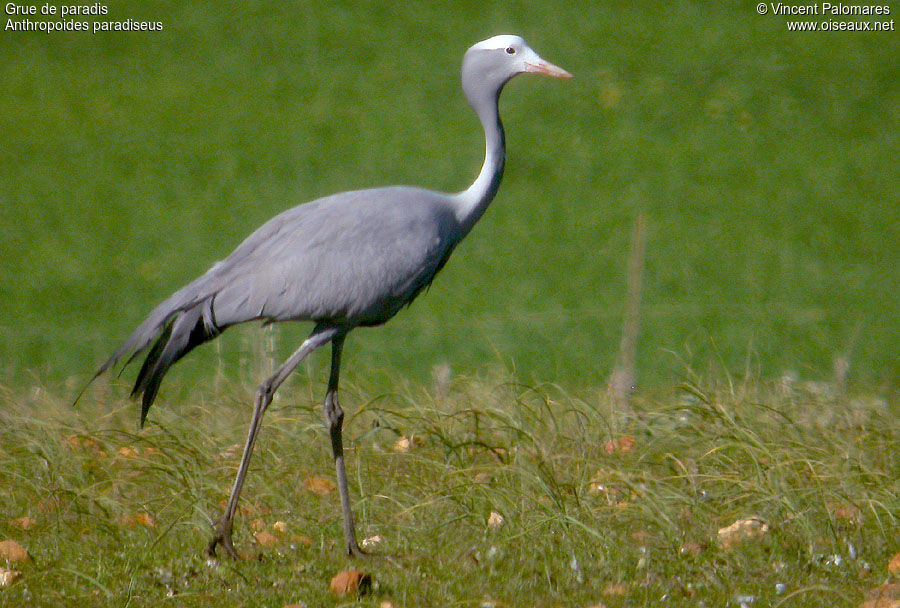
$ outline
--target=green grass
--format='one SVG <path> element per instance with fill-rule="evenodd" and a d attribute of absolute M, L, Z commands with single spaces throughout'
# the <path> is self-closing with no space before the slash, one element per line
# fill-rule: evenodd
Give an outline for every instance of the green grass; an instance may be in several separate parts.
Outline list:
<path fill-rule="evenodd" d="M 645 386 L 667 386 L 681 370 L 680 356 L 699 366 L 715 359 L 735 374 L 749 365 L 771 379 L 790 369 L 810 379 L 828 377 L 835 355 L 849 355 L 851 380 L 863 385 L 897 386 L 900 294 L 896 256 L 900 206 L 897 176 L 900 41 L 895 32 L 789 34 L 782 20 L 737 3 L 506 3 L 490 7 L 470 2 L 385 9 L 363 3 L 304 3 L 282 7 L 256 1 L 231 5 L 156 1 L 115 3 L 109 18 L 164 20 L 164 32 L 58 35 L 0 32 L 0 275 L 1 373 L 14 386 L 34 372 L 53 381 L 85 376 L 158 301 L 220 259 L 261 222 L 293 204 L 345 189 L 401 182 L 454 191 L 468 185 L 481 162 L 482 137 L 457 85 L 460 58 L 467 45 L 497 32 L 518 31 L 543 55 L 576 74 L 571 83 L 519 78 L 501 100 L 510 149 L 506 175 L 496 202 L 426 295 L 382 330 L 359 332 L 350 339 L 358 381 L 382 372 L 426 383 L 431 366 L 446 363 L 467 374 L 494 362 L 515 369 L 518 379 L 583 388 L 604 383 L 615 358 L 621 322 L 629 233 L 639 211 L 648 216 L 648 248 L 638 372 Z M 236 363 L 242 344 L 228 335 L 222 349 Z M 285 354 L 302 338 L 303 328 L 285 331 Z M 189 367 L 193 376 L 209 366 L 211 357 Z"/>
<path fill-rule="evenodd" d="M 501 374 L 436 380 L 434 386 L 380 393 L 353 384 L 344 389 L 349 476 L 360 536 L 381 535 L 379 550 L 393 559 L 358 563 L 374 577 L 375 590 L 358 603 L 372 607 L 389 600 L 395 606 L 544 606 L 739 605 L 739 596 L 755 596 L 755 605 L 792 606 L 856 605 L 867 591 L 888 579 L 886 564 L 896 551 L 900 511 L 898 402 L 869 394 L 839 395 L 832 386 L 699 377 L 689 370 L 680 388 L 640 395 L 628 411 L 614 412 L 603 393 L 576 397 L 554 386 L 524 386 Z M 98 606 L 351 605 L 357 601 L 336 599 L 327 591 L 330 578 L 349 564 L 341 554 L 340 508 L 335 491 L 321 498 L 304 488 L 309 476 L 334 479 L 314 381 L 304 377 L 292 383 L 270 410 L 258 445 L 237 523 L 236 543 L 258 558 L 208 567 L 201 551 L 229 489 L 248 418 L 250 390 L 222 379 L 220 386 L 183 403 L 162 402 L 153 409 L 147 429 L 136 431 L 136 407 L 121 397 L 121 387 L 100 385 L 74 410 L 49 389 L 5 390 L 0 415 L 0 537 L 16 539 L 28 549 L 34 561 L 18 566 L 24 578 L 0 592 L 0 606 Z M 717 530 L 751 516 L 765 521 L 769 533 L 726 550 L 717 541 Z M 275 533 L 277 545 L 261 548 L 253 539 L 251 525 Z M 409 453 L 391 449 L 400 435 L 415 438 Z M 503 515 L 503 525 L 493 530 L 486 525 L 492 511 Z M 12 519 L 34 517 L 36 525 L 23 532 Z M 128 522 L 137 514 L 150 514 L 153 527 Z M 613 449 L 628 436 L 635 441 L 629 449 Z M 283 534 L 272 529 L 278 520 L 287 526 Z"/>
<path fill-rule="evenodd" d="M 119 386 L 93 388 L 75 411 L 66 405 L 94 368 L 157 302 L 225 255 L 257 225 L 293 204 L 340 190 L 398 182 L 458 191 L 472 180 L 481 161 L 482 135 L 458 88 L 459 58 L 471 43 L 500 32 L 520 32 L 540 54 L 576 74 L 570 83 L 517 78 L 501 100 L 510 156 L 499 197 L 430 290 L 385 328 L 352 333 L 345 354 L 348 463 L 361 535 L 381 535 L 393 561 L 366 564 L 378 586 L 362 605 L 550 606 L 739 605 L 738 596 L 756 596 L 756 605 L 851 605 L 887 577 L 886 562 L 898 549 L 898 395 L 900 186 L 894 160 L 900 156 L 900 40 L 895 33 L 788 33 L 783 20 L 738 3 L 512 2 L 381 7 L 365 3 L 225 4 L 128 1 L 109 5 L 110 19 L 164 20 L 164 32 L 90 35 L 0 32 L 0 472 L 0 535 L 20 540 L 34 557 L 18 583 L 0 591 L 2 605 L 332 605 L 327 580 L 341 568 L 338 498 L 305 491 L 306 477 L 333 475 L 319 412 L 325 357 L 316 354 L 271 409 L 255 458 L 237 534 L 238 544 L 253 548 L 250 522 L 286 522 L 287 533 L 259 559 L 209 568 L 200 553 L 235 469 L 232 446 L 244 440 L 252 391 L 273 363 L 295 349 L 307 327 L 236 328 L 174 368 L 146 430 L 136 431 L 136 413 Z M 640 390 L 632 411 L 613 412 L 603 389 L 619 348 L 630 232 L 639 212 L 647 216 L 647 251 L 637 368 Z M 753 515 L 769 525 L 766 536 L 727 551 L 717 544 L 716 530 Z M 389 449 L 400 434 L 423 439 L 409 454 Z M 628 436 L 636 443 L 625 453 L 607 454 L 607 443 Z M 127 523 L 142 512 L 153 516 L 152 528 Z M 25 532 L 10 522 L 26 515 L 37 523 Z M 506 519 L 497 531 L 485 525 L 494 510 Z M 137 447 L 138 458 L 116 456 L 121 447 Z M 834 363 L 850 364 L 846 383 Z"/>

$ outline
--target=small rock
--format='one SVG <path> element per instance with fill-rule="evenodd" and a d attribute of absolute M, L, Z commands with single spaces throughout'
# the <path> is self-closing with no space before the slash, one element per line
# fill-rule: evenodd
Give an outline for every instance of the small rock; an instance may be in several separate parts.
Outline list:
<path fill-rule="evenodd" d="M 9 586 L 13 584 L 22 577 L 22 573 L 17 570 L 7 570 L 0 567 L 0 587 Z"/>
<path fill-rule="evenodd" d="M 612 439 L 606 442 L 604 449 L 605 453 L 609 455 L 625 453 L 631 451 L 635 444 L 635 438 L 630 435 L 625 435 L 617 439 Z"/>
<path fill-rule="evenodd" d="M 751 517 L 749 518 L 741 519 L 726 527 L 719 529 L 717 533 L 717 537 L 720 544 L 724 550 L 728 550 L 741 543 L 747 540 L 760 538 L 764 536 L 768 533 L 768 525 L 758 517 Z"/>
<path fill-rule="evenodd" d="M 487 525 L 489 529 L 497 529 L 503 525 L 504 521 L 503 515 L 495 511 L 490 513 L 487 521 Z"/>
<path fill-rule="evenodd" d="M 629 452 L 634 447 L 635 443 L 635 438 L 630 435 L 626 435 L 618 439 L 618 451 L 621 453 Z"/>
<path fill-rule="evenodd" d="M 888 570 L 891 575 L 895 577 L 900 577 L 900 553 L 896 553 L 888 563 Z"/>
<path fill-rule="evenodd" d="M 24 531 L 26 531 L 30 529 L 36 524 L 36 520 L 30 517 L 25 516 L 11 520 L 9 521 L 10 526 L 18 528 Z"/>
<path fill-rule="evenodd" d="M 330 590 L 338 597 L 342 597 L 353 594 L 358 595 L 363 595 L 371 589 L 372 581 L 371 575 L 357 569 L 338 572 L 331 580 L 330 585 Z"/>
<path fill-rule="evenodd" d="M 145 512 L 141 512 L 134 515 L 134 519 L 135 523 L 143 527 L 152 528 L 156 526 L 155 520 L 151 514 Z"/>
<path fill-rule="evenodd" d="M 360 543 L 361 548 L 365 550 L 371 550 L 377 547 L 383 541 L 383 537 L 377 534 L 363 539 Z"/>
<path fill-rule="evenodd" d="M 135 458 L 139 456 L 139 452 L 137 448 L 133 446 L 123 446 L 118 449 L 116 455 L 119 457 L 127 459 L 131 459 Z"/>
<path fill-rule="evenodd" d="M 262 546 L 267 547 L 274 546 L 278 541 L 277 537 L 271 533 L 264 530 L 259 532 L 255 536 L 256 541 Z"/>
<path fill-rule="evenodd" d="M 118 525 L 125 527 L 132 527 L 139 525 L 148 528 L 152 528 L 156 526 L 155 520 L 151 514 L 144 512 L 132 515 L 130 514 L 125 514 L 115 520 Z"/>
<path fill-rule="evenodd" d="M 311 492 L 319 496 L 325 496 L 331 493 L 337 487 L 330 479 L 317 476 L 306 478 L 305 483 L 305 487 Z"/>
<path fill-rule="evenodd" d="M 403 453 L 409 452 L 412 448 L 422 447 L 424 444 L 424 438 L 415 436 L 410 437 L 402 436 L 392 445 L 391 449 L 396 452 Z"/>
<path fill-rule="evenodd" d="M 394 608 L 394 604 L 390 601 L 386 600 L 384 600 L 379 604 L 379 608 Z"/>
<path fill-rule="evenodd" d="M 0 542 L 0 559 L 4 559 L 10 563 L 30 561 L 30 557 L 26 549 L 19 543 L 13 540 L 4 540 Z"/>
<path fill-rule="evenodd" d="M 412 442 L 409 437 L 401 436 L 392 446 L 392 450 L 399 453 L 405 453 L 409 452 L 411 448 Z"/>

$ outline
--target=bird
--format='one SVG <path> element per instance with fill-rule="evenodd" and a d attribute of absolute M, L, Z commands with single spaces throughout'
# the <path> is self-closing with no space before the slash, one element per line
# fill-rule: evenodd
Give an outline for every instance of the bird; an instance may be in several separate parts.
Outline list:
<path fill-rule="evenodd" d="M 258 228 L 224 259 L 157 305 L 98 370 L 89 383 L 127 357 L 123 367 L 146 352 L 130 395 L 141 398 L 140 426 L 144 425 L 163 378 L 170 367 L 199 345 L 214 339 L 231 326 L 250 322 L 312 321 L 314 329 L 291 356 L 259 385 L 242 458 L 223 515 L 215 522 L 206 553 L 213 559 L 220 544 L 230 558 L 237 558 L 232 538 L 236 509 L 264 414 L 276 391 L 306 356 L 321 346 L 331 343 L 330 369 L 324 401 L 324 416 L 330 439 L 343 518 L 344 553 L 352 558 L 365 555 L 357 543 L 343 456 L 342 431 L 344 415 L 337 396 L 344 340 L 353 329 L 384 324 L 428 287 L 456 247 L 480 219 L 498 191 L 505 165 L 505 138 L 498 107 L 502 87 L 517 74 L 528 73 L 563 79 L 572 78 L 569 72 L 541 58 L 519 35 L 503 34 L 476 43 L 464 53 L 461 71 L 462 90 L 484 129 L 485 151 L 482 168 L 469 188 L 456 193 L 444 193 L 411 186 L 387 186 L 332 194 L 285 210 Z"/>

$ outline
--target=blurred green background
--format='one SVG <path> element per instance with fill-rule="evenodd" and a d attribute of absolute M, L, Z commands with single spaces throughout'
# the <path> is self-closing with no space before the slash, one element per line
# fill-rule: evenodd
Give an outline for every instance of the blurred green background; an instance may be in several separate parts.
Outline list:
<path fill-rule="evenodd" d="M 512 82 L 500 100 L 509 144 L 506 176 L 495 203 L 429 290 L 384 328 L 354 332 L 347 348 L 347 378 L 428 383 L 433 366 L 448 363 L 459 373 L 500 365 L 524 378 L 576 387 L 603 386 L 616 359 L 624 309 L 628 252 L 634 218 L 642 211 L 649 221 L 637 375 L 644 386 L 671 384 L 690 366 L 720 365 L 734 374 L 830 376 L 835 356 L 849 355 L 851 380 L 896 389 L 900 367 L 900 321 L 898 159 L 900 152 L 900 46 L 896 32 L 788 33 L 783 17 L 756 15 L 755 3 L 633 2 L 457 2 L 401 7 L 372 3 L 113 2 L 106 19 L 163 21 L 163 33 L 0 33 L 0 383 L 84 379 L 157 302 L 220 259 L 262 222 L 289 206 L 336 191 L 401 182 L 456 192 L 471 183 L 482 161 L 483 136 L 458 87 L 460 59 L 468 45 L 497 33 L 518 32 L 542 55 L 576 75 L 570 83 L 523 77 Z M 180 365 L 175 376 L 208 379 L 215 356 L 234 363 L 248 358 L 252 331 L 228 331 L 219 349 L 210 346 Z M 279 357 L 294 349 L 308 327 L 281 328 L 277 340 Z"/>

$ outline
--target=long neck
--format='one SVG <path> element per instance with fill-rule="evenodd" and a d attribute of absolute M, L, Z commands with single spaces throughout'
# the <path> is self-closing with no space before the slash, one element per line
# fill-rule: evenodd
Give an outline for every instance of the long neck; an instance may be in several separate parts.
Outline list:
<path fill-rule="evenodd" d="M 464 233 L 468 232 L 483 214 L 498 190 L 504 169 L 505 159 L 505 138 L 502 124 L 499 116 L 498 105 L 499 91 L 472 100 L 472 105 L 480 120 L 485 133 L 485 155 L 483 165 L 477 178 L 469 188 L 455 195 L 457 206 L 456 214 Z"/>

